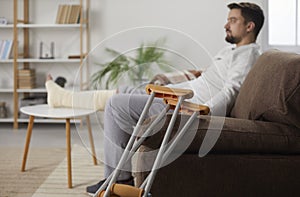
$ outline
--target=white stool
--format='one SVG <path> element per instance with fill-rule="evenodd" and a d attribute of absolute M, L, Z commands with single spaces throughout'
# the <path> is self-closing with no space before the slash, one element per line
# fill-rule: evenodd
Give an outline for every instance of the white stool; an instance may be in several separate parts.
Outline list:
<path fill-rule="evenodd" d="M 59 119 L 66 119 L 66 137 L 67 157 L 67 161 L 68 167 L 67 165 L 68 175 L 68 187 L 72 189 L 72 181 L 71 158 L 71 148 L 70 125 L 70 118 L 86 117 L 87 124 L 89 135 L 90 140 L 91 148 L 94 164 L 97 165 L 97 161 L 95 151 L 93 138 L 91 128 L 90 122 L 89 115 L 95 112 L 95 110 L 80 109 L 66 108 L 52 108 L 45 104 L 46 105 L 38 105 L 22 107 L 20 110 L 23 113 L 29 115 L 29 121 L 27 131 L 26 141 L 25 145 L 23 158 L 21 171 L 25 171 L 26 162 L 32 131 L 34 120 L 35 117 L 39 117 Z"/>

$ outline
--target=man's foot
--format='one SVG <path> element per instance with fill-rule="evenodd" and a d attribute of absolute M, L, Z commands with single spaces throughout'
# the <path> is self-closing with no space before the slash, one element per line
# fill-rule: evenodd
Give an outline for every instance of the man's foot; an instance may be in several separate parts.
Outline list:
<path fill-rule="evenodd" d="M 93 196 L 98 190 L 106 180 L 107 179 L 102 179 L 104 180 L 99 181 L 97 184 L 89 186 L 86 188 L 86 192 L 90 195 Z M 130 179 L 117 181 L 117 183 L 122 184 L 124 184 L 134 186 L 134 181 L 133 177 L 128 178 Z"/>
<path fill-rule="evenodd" d="M 46 81 L 51 80 L 53 80 L 53 78 L 51 74 L 48 74 L 46 78 Z"/>

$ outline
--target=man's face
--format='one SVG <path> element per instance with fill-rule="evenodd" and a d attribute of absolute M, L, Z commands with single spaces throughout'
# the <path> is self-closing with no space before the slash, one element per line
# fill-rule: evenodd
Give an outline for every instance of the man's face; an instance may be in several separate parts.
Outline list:
<path fill-rule="evenodd" d="M 247 25 L 245 22 L 245 20 L 241 14 L 241 10 L 239 9 L 231 9 L 228 15 L 227 23 L 226 23 L 224 27 L 226 31 L 226 36 L 225 40 L 230 43 L 235 44 L 237 44 L 242 41 L 242 40 L 247 34 Z"/>

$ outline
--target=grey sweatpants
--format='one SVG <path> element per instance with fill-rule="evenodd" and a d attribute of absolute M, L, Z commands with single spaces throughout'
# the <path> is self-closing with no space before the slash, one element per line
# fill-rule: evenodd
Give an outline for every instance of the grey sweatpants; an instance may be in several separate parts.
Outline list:
<path fill-rule="evenodd" d="M 104 152 L 105 174 L 106 179 L 113 171 L 116 167 L 127 144 L 135 126 L 150 95 L 145 94 L 144 91 L 136 91 L 132 92 L 132 89 L 122 88 L 119 90 L 119 94 L 116 94 L 111 97 L 106 104 L 104 114 Z M 155 98 L 149 111 L 148 117 L 154 115 L 158 114 L 165 108 L 165 104 L 163 103 L 162 99 Z M 123 180 L 127 179 L 131 177 L 131 162 L 128 162 L 123 168 L 118 180 Z"/>

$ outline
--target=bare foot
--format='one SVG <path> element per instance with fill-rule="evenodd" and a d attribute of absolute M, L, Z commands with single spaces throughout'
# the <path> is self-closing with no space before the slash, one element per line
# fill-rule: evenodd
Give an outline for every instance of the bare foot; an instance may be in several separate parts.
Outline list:
<path fill-rule="evenodd" d="M 52 78 L 51 74 L 48 74 L 46 80 L 46 81 L 51 80 L 53 80 L 53 76 Z"/>

